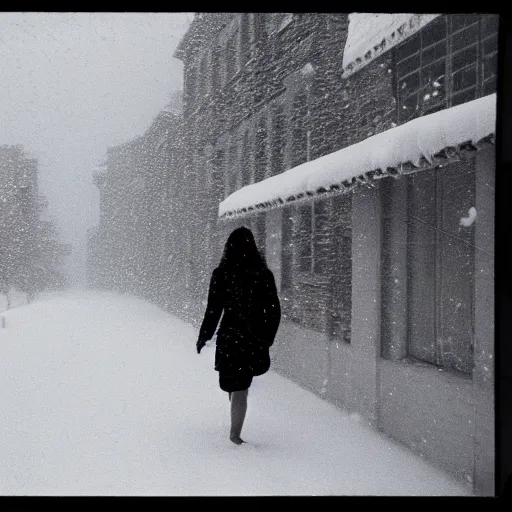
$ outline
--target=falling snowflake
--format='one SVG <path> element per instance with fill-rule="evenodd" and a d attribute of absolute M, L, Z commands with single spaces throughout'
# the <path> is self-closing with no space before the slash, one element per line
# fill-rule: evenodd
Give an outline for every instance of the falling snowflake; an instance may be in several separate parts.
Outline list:
<path fill-rule="evenodd" d="M 468 212 L 468 216 L 466 217 L 462 217 L 460 220 L 460 225 L 466 227 L 467 227 L 471 226 L 474 222 L 477 216 L 477 212 L 475 207 L 471 207 Z"/>
<path fill-rule="evenodd" d="M 307 63 L 301 70 L 301 74 L 306 76 L 315 73 L 315 69 L 313 67 L 311 63 Z"/>

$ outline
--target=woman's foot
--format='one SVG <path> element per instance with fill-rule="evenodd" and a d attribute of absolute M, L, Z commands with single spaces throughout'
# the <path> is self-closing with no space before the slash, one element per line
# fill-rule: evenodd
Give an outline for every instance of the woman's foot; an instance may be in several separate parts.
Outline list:
<path fill-rule="evenodd" d="M 232 392 L 231 401 L 231 420 L 230 439 L 234 444 L 240 445 L 245 442 L 240 437 L 247 409 L 247 402 L 248 390 L 238 391 Z"/>

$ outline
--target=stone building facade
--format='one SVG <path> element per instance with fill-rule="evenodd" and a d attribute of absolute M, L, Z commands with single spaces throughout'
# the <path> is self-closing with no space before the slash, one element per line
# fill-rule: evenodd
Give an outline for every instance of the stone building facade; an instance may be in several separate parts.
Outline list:
<path fill-rule="evenodd" d="M 217 229 L 218 204 L 236 189 L 280 173 L 305 161 L 319 157 L 340 147 L 342 125 L 332 118 L 332 92 L 341 75 L 338 58 L 343 48 L 339 33 L 342 29 L 343 15 L 237 14 L 210 13 L 197 16 L 178 48 L 176 56 L 184 61 L 184 137 L 189 142 L 186 156 L 187 168 L 196 196 L 190 198 L 192 219 L 195 260 L 192 274 L 196 276 L 194 298 L 203 307 L 210 273 L 218 262 L 223 244 L 234 224 Z M 350 298 L 350 264 L 340 273 L 333 268 L 338 260 L 348 262 L 350 258 L 337 256 L 349 250 L 343 240 L 350 237 L 349 205 L 333 199 L 322 206 L 323 223 L 318 222 L 314 243 L 318 254 L 314 259 L 308 250 L 311 240 L 308 226 L 300 226 L 288 243 L 285 271 L 277 276 L 284 299 L 284 315 L 336 337 L 349 338 Z M 250 221 L 261 250 L 272 243 L 271 230 L 264 227 L 264 216 L 260 215 Z M 312 205 L 300 218 L 291 211 L 287 212 L 288 227 L 284 231 L 291 235 L 291 224 L 307 223 L 312 217 Z M 328 245 L 328 229 L 338 229 L 340 243 Z M 301 258 L 290 250 L 299 245 L 303 248 Z M 326 269 L 322 274 L 310 271 L 315 265 Z M 346 304 L 342 310 L 334 306 L 334 301 Z M 276 252 L 266 251 L 269 262 Z"/>
<path fill-rule="evenodd" d="M 184 64 L 186 163 L 194 192 L 190 198 L 192 273 L 197 279 L 193 295 L 204 306 L 210 272 L 217 263 L 225 237 L 238 224 L 250 225 L 277 279 L 284 312 L 273 355 L 273 368 L 347 410 L 359 413 L 374 426 L 472 485 L 477 494 L 494 494 L 493 253 L 493 241 L 494 125 L 481 121 L 473 112 L 492 118 L 492 101 L 478 102 L 496 91 L 498 16 L 477 14 L 417 15 L 250 13 L 197 15 L 175 54 Z M 339 155 L 341 168 L 332 175 L 347 177 L 314 188 L 297 186 L 303 175 L 306 183 L 319 181 L 326 165 Z M 462 127 L 445 122 L 451 116 L 475 125 L 469 141 Z M 436 147 L 436 155 L 429 155 L 429 144 Z M 235 197 L 240 207 L 229 209 Z M 381 152 L 368 144 L 382 144 Z M 395 156 L 383 151 L 392 146 Z M 431 134 L 423 128 L 432 122 Z M 478 132 L 484 124 L 490 133 Z"/>

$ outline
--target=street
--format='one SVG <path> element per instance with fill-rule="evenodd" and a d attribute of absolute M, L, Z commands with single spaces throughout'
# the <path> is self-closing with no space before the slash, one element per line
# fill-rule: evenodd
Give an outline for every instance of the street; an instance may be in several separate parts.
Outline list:
<path fill-rule="evenodd" d="M 249 444 L 237 446 L 229 442 L 229 404 L 227 395 L 218 388 L 218 375 L 213 369 L 214 346 L 207 346 L 199 357 L 195 351 L 196 330 L 155 306 L 133 297 L 102 293 L 77 291 L 46 296 L 4 312 L 6 328 L 0 329 L 0 384 L 1 388 L 0 491 L 2 495 L 242 496 L 273 495 L 470 495 L 470 490 L 412 453 L 368 427 L 361 419 L 350 415 L 273 372 L 255 379 L 249 393 L 249 408 L 242 436 Z"/>

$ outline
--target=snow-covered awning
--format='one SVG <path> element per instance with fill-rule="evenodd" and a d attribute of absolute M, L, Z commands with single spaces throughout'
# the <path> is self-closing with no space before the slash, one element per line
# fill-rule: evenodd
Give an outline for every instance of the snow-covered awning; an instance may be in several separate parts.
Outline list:
<path fill-rule="evenodd" d="M 361 183 L 370 185 L 373 179 L 404 174 L 445 164 L 463 151 L 476 150 L 480 144 L 494 143 L 496 112 L 496 93 L 416 119 L 368 138 L 358 143 L 312 161 L 306 162 L 285 172 L 239 189 L 220 203 L 218 213 L 220 218 L 230 218 L 286 205 L 291 202 L 319 195 L 344 193 Z"/>
<path fill-rule="evenodd" d="M 403 41 L 438 16 L 440 14 L 421 14 L 405 13 L 385 14 L 363 13 L 350 13 L 348 34 L 343 57 L 343 78 L 349 76 L 360 69 L 385 52 Z"/>

